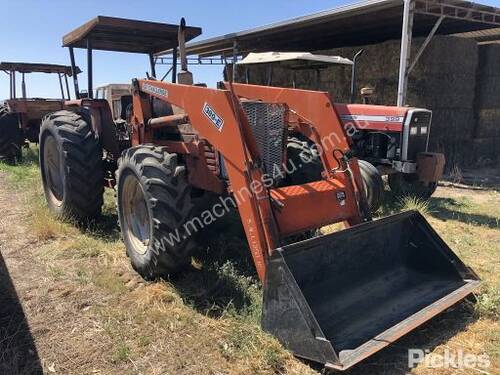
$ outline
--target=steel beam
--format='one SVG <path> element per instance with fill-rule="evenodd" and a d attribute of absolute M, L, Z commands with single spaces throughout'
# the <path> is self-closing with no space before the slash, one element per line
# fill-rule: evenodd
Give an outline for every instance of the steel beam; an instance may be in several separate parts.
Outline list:
<path fill-rule="evenodd" d="M 416 4 L 415 13 L 434 16 L 444 16 L 448 18 L 493 25 L 500 27 L 500 13 L 490 11 L 485 9 L 486 7 L 482 5 L 472 3 L 470 6 L 462 6 L 458 4 L 446 3 L 441 0 L 416 0 Z"/>
<path fill-rule="evenodd" d="M 399 75 L 398 87 L 397 104 L 399 106 L 405 106 L 408 78 L 408 74 L 407 73 L 409 65 L 410 53 L 412 37 L 413 22 L 414 18 L 415 0 L 404 0 L 403 20 L 401 44 L 400 58 Z"/>
<path fill-rule="evenodd" d="M 407 74 L 408 75 L 412 72 L 419 60 L 425 50 L 435 35 L 438 29 L 445 17 L 446 16 L 441 16 L 437 21 L 433 28 L 427 37 L 417 53 L 412 63 L 408 69 Z"/>

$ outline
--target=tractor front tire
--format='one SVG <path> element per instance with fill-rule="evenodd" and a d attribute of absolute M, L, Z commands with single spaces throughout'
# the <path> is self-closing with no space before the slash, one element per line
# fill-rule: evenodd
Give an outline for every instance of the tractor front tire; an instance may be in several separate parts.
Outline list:
<path fill-rule="evenodd" d="M 320 156 L 314 147 L 314 143 L 303 137 L 289 137 L 287 143 L 287 152 L 288 166 L 287 166 L 291 173 L 287 175 L 285 181 L 287 185 L 299 185 L 315 181 L 322 180 L 321 172 L 323 171 L 323 167 Z"/>
<path fill-rule="evenodd" d="M 14 163 L 22 158 L 21 148 L 24 140 L 22 132 L 18 125 L 17 116 L 9 112 L 5 106 L 0 105 L 0 160 L 10 163 Z"/>
<path fill-rule="evenodd" d="M 63 110 L 48 115 L 43 121 L 40 132 L 40 165 L 44 190 L 49 209 L 58 217 L 74 219 L 81 221 L 92 219 L 100 215 L 103 202 L 104 182 L 104 176 L 102 160 L 102 149 L 97 138 L 92 129 L 89 118 L 85 114 Z"/>
<path fill-rule="evenodd" d="M 367 202 L 370 208 L 371 212 L 377 211 L 381 204 L 383 196 L 384 190 L 384 186 L 382 178 L 377 168 L 373 165 L 367 161 L 358 159 L 358 163 L 361 175 L 363 181 L 363 185 Z"/>
<path fill-rule="evenodd" d="M 393 173 L 388 175 L 388 183 L 391 191 L 397 195 L 408 196 L 413 196 L 424 199 L 429 199 L 437 188 L 437 182 L 433 182 L 426 185 L 418 179 L 418 175 L 416 174 Z"/>
<path fill-rule="evenodd" d="M 177 155 L 168 153 L 165 148 L 151 145 L 142 145 L 125 150 L 118 162 L 118 169 L 116 173 L 118 217 L 123 240 L 133 268 L 146 280 L 153 280 L 170 276 L 178 273 L 189 266 L 192 252 L 195 248 L 195 232 L 200 228 L 196 228 L 197 221 L 193 220 L 195 206 L 192 201 L 191 188 L 188 182 L 185 166 L 179 163 Z"/>

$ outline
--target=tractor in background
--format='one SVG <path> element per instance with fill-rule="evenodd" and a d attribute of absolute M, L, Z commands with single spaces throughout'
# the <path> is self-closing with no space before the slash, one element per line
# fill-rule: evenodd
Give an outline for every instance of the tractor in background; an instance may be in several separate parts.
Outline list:
<path fill-rule="evenodd" d="M 38 142 L 40 125 L 45 115 L 63 108 L 65 100 L 71 100 L 68 78 L 81 72 L 76 66 L 74 72 L 70 66 L 34 63 L 0 62 L 0 69 L 9 75 L 10 91 L 10 98 L 0 103 L 0 159 L 10 162 L 14 162 L 22 157 L 21 148 L 29 142 Z M 61 97 L 57 99 L 37 98 L 30 98 L 27 92 L 26 75 L 32 73 L 43 73 L 58 75 Z M 17 92 L 16 73 L 21 74 L 21 96 Z"/>
<path fill-rule="evenodd" d="M 367 87 L 360 90 L 363 104 L 347 104 L 335 103 L 336 111 L 351 139 L 353 152 L 359 159 L 368 199 L 373 210 L 379 208 L 383 190 L 382 176 L 387 174 L 388 184 L 392 191 L 401 195 L 416 195 L 423 198 L 429 198 L 435 190 L 444 170 L 445 158 L 443 154 L 428 152 L 432 115 L 430 110 L 418 108 L 371 105 L 369 100 L 375 89 Z M 362 53 L 362 49 L 353 60 L 337 56 L 319 55 L 306 52 L 275 52 L 251 53 L 236 64 L 244 67 L 244 74 L 240 74 L 240 81 L 253 82 L 255 75 L 251 69 L 259 65 L 266 67 L 266 85 L 273 86 L 273 71 L 278 67 L 288 73 L 291 87 L 297 88 L 298 74 L 305 71 L 316 71 L 316 80 L 308 83 L 308 87 L 320 88 L 320 74 L 333 66 L 351 66 L 351 101 L 354 102 L 356 95 L 356 62 Z M 295 140 L 290 143 L 291 148 L 300 147 L 303 154 L 308 155 L 312 153 L 311 144 L 301 139 L 299 147 Z M 319 162 L 308 173 L 316 177 L 320 171 Z"/>

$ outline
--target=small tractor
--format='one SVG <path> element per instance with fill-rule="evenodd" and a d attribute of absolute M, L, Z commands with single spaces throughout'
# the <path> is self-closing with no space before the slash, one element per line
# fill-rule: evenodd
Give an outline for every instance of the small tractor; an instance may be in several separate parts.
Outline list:
<path fill-rule="evenodd" d="M 345 370 L 380 350 L 472 293 L 480 283 L 477 275 L 458 258 L 418 212 L 410 211 L 373 221 L 364 195 L 358 160 L 352 156 L 351 145 L 334 103 L 328 93 L 222 82 L 217 89 L 193 83 L 193 75 L 188 71 L 185 42 L 201 34 L 201 28 L 187 27 L 183 18 L 179 26 L 99 16 L 63 37 L 75 67 L 73 48 L 87 48 L 89 80 L 88 97 L 67 102 L 64 109 L 48 115 L 43 122 L 40 134 L 40 163 L 44 188 L 49 207 L 57 216 L 84 220 L 100 215 L 104 186 L 116 188 L 119 225 L 126 250 L 134 269 L 148 281 L 180 273 L 190 265 L 192 252 L 213 221 L 232 209 L 238 210 L 258 276 L 263 284 L 262 326 L 297 356 L 321 363 L 328 369 Z M 148 54 L 151 70 L 146 79 L 132 79 L 132 108 L 127 120 L 130 142 L 120 142 L 110 105 L 105 99 L 92 98 L 92 49 Z M 323 170 L 316 180 L 296 185 L 287 178 L 292 171 L 286 147 L 289 132 L 294 132 L 322 147 L 319 153 Z M 172 83 L 156 79 L 154 54 L 173 49 Z M 297 236 L 332 223 L 344 223 L 348 228 L 339 232 L 309 238 L 299 242 L 293 240 Z M 211 208 L 200 212 L 204 194 L 219 196 Z M 176 73 L 178 56 L 181 70 Z M 76 78 L 74 91 L 79 92 Z"/>
<path fill-rule="evenodd" d="M 44 116 L 49 113 L 62 109 L 65 101 L 70 99 L 70 93 L 68 80 L 73 74 L 72 67 L 50 64 L 9 62 L 0 62 L 0 70 L 9 75 L 10 85 L 10 98 L 2 103 L 0 103 L 0 160 L 6 160 L 11 162 L 21 158 L 21 148 L 28 142 L 38 142 L 40 125 Z M 58 74 L 61 95 L 61 99 L 29 98 L 27 94 L 26 81 L 25 76 L 30 73 L 45 73 Z M 18 97 L 16 91 L 16 73 L 21 73 L 21 97 Z M 75 66 L 76 74 L 80 73 L 79 69 Z"/>
<path fill-rule="evenodd" d="M 356 62 L 363 52 L 361 49 L 352 60 L 337 56 L 318 55 L 305 52 L 275 52 L 251 53 L 236 64 L 245 67 L 244 82 L 249 83 L 254 80 L 253 68 L 265 64 L 266 70 L 266 82 L 269 87 L 273 84 L 273 70 L 276 76 L 276 67 L 289 74 L 292 87 L 297 88 L 297 74 L 305 71 L 316 72 L 316 79 L 308 83 L 308 87 L 315 86 L 318 90 L 321 86 L 320 74 L 333 66 L 350 66 L 352 71 L 350 91 L 352 105 L 335 103 L 336 111 L 351 140 L 353 151 L 358 158 L 370 205 L 374 210 L 379 207 L 383 188 L 381 175 L 388 175 L 388 185 L 394 193 L 404 195 L 411 194 L 428 199 L 436 189 L 438 180 L 442 177 L 445 161 L 444 154 L 428 152 L 432 113 L 430 110 L 410 107 L 395 107 L 376 105 L 369 105 L 369 99 L 373 92 L 373 88 L 361 88 L 362 105 L 354 103 L 356 96 Z M 317 163 L 311 165 L 309 173 L 317 176 L 320 172 L 319 158 Z M 311 144 L 303 141 L 302 146 L 304 153 L 311 154 Z"/>

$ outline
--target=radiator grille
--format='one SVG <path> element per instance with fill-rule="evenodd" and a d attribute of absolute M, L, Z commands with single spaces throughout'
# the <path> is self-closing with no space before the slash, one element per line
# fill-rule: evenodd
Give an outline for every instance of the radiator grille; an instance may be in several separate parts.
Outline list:
<path fill-rule="evenodd" d="M 427 145 L 430 131 L 432 112 L 428 111 L 415 111 L 412 116 L 410 121 L 408 130 L 409 134 L 408 138 L 407 151 L 406 155 L 403 155 L 405 160 L 409 160 L 416 161 L 418 153 L 427 151 Z"/>
<path fill-rule="evenodd" d="M 264 172 L 273 178 L 276 184 L 280 180 L 283 175 L 283 166 L 284 162 L 287 132 L 284 119 L 286 109 L 284 105 L 267 103 L 252 101 L 246 101 L 242 103 L 244 109 L 261 155 Z"/>

